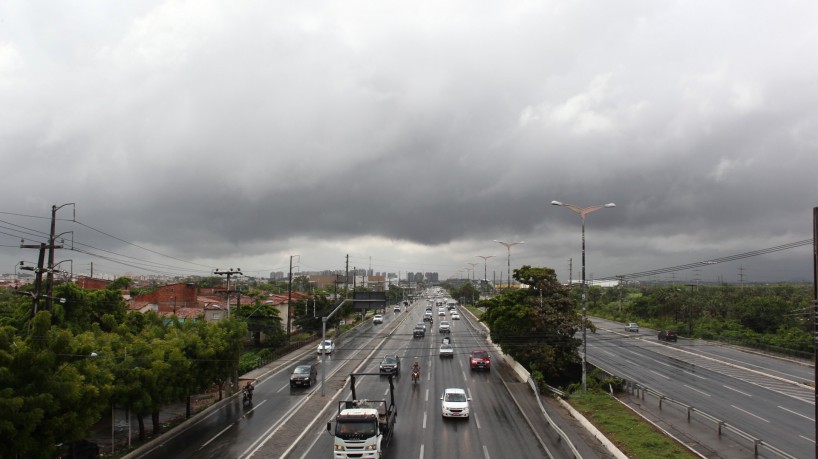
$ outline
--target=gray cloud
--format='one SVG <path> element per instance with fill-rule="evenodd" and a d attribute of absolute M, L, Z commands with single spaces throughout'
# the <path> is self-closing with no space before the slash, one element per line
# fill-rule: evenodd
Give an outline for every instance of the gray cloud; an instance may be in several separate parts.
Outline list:
<path fill-rule="evenodd" d="M 240 266 L 261 273 L 282 268 L 298 252 L 303 269 L 340 268 L 347 253 L 379 271 L 435 271 L 452 276 L 480 255 L 495 255 L 486 270 L 505 273 L 506 251 L 492 239 L 526 240 L 512 251 L 512 264 L 549 265 L 566 277 L 568 257 L 579 270 L 579 216 L 548 204 L 554 199 L 583 206 L 615 201 L 618 208 L 595 213 L 587 219 L 589 270 L 600 276 L 637 272 L 761 249 L 809 238 L 816 195 L 818 127 L 814 24 L 818 7 L 803 3 L 722 5 L 639 2 L 611 7 L 591 2 L 434 3 L 292 2 L 150 2 L 132 6 L 90 2 L 60 10 L 52 4 L 10 1 L 0 5 L 0 102 L 0 137 L 5 213 L 48 216 L 51 205 L 76 201 L 78 221 L 161 253 L 209 266 Z M 749 259 L 696 275 L 733 280 L 740 265 L 755 280 L 807 279 L 811 274 L 809 247 Z M 157 256 L 93 231 L 60 222 L 85 244 L 149 260 Z M 0 241 L 0 272 L 32 254 L 16 247 L 20 234 L 6 229 Z M 5 215 L 2 220 L 47 232 L 47 221 Z M 96 260 L 112 272 L 129 272 L 129 266 Z M 170 266 L 193 267 L 165 258 Z"/>

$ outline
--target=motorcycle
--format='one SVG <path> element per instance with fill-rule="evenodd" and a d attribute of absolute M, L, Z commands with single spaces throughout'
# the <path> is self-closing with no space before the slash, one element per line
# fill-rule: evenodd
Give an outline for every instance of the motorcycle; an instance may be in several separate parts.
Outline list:
<path fill-rule="evenodd" d="M 252 391 L 245 388 L 245 389 L 242 390 L 243 394 L 243 403 L 246 404 L 251 404 L 252 402 Z"/>
<path fill-rule="evenodd" d="M 419 369 L 413 369 L 411 373 L 413 384 L 418 382 L 420 378 Z"/>

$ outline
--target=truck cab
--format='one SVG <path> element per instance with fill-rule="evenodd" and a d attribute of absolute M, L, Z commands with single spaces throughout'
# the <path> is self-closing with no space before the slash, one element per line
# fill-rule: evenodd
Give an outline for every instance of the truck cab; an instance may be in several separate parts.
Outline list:
<path fill-rule="evenodd" d="M 335 447 L 334 458 L 380 458 L 382 454 L 382 441 L 384 436 L 379 424 L 379 410 L 374 407 L 365 407 L 361 406 L 354 408 L 342 409 L 336 417 L 334 436 L 334 443 Z M 327 423 L 327 430 L 331 432 L 331 423 Z"/>
<path fill-rule="evenodd" d="M 379 375 L 375 373 L 351 373 L 350 377 L 352 400 L 338 401 L 338 412 L 335 418 L 335 427 L 333 432 L 332 422 L 327 422 L 327 431 L 334 436 L 334 446 L 333 457 L 337 459 L 362 458 L 369 458 L 382 459 L 385 449 L 390 442 L 396 420 L 397 412 L 394 399 L 394 384 L 392 375 L 388 375 L 390 400 L 372 400 L 360 399 L 356 398 L 355 384 L 356 376 Z"/>

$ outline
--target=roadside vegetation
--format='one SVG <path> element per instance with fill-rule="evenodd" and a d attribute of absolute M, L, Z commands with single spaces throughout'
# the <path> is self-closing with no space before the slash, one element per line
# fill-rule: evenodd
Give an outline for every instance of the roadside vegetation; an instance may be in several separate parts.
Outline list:
<path fill-rule="evenodd" d="M 452 298 L 466 299 L 466 307 L 488 326 L 492 341 L 526 368 L 544 393 L 545 384 L 563 389 L 569 396 L 568 401 L 629 457 L 650 458 L 680 458 L 697 457 L 623 405 L 609 393 L 621 391 L 621 381 L 593 370 L 588 378 L 588 392 L 583 394 L 579 381 L 581 374 L 579 351 L 581 340 L 574 337 L 581 328 L 581 290 L 578 285 L 571 288 L 558 283 L 553 269 L 525 266 L 514 270 L 514 278 L 523 287 L 497 292 L 483 301 L 469 301 L 481 293 L 470 283 L 445 286 Z M 646 328 L 676 331 L 680 336 L 713 340 L 807 358 L 812 357 L 812 289 L 806 284 L 754 285 L 624 285 L 614 288 L 589 287 L 586 303 L 588 314 L 624 323 L 635 322 Z M 590 320 L 586 325 L 590 334 L 596 331 Z"/>
<path fill-rule="evenodd" d="M 586 393 L 574 393 L 568 402 L 584 416 L 627 456 L 640 459 L 659 458 L 671 459 L 694 458 L 699 457 L 690 452 L 687 448 L 670 438 L 624 406 L 613 397 L 601 390 L 590 390 Z"/>
<path fill-rule="evenodd" d="M 679 336 L 704 339 L 757 348 L 773 352 L 808 358 L 813 355 L 812 330 L 812 285 L 801 284 L 686 285 L 629 285 L 613 288 L 590 287 L 588 291 L 588 314 L 621 322 L 636 322 L 645 327 L 661 330 L 666 329 L 676 331 Z M 574 298 L 579 302 L 579 289 L 575 289 Z"/>
<path fill-rule="evenodd" d="M 68 444 L 91 437 L 95 426 L 114 407 L 130 410 L 138 424 L 138 443 L 161 433 L 169 426 L 160 422 L 160 412 L 170 404 L 185 403 L 194 414 L 193 396 L 206 394 L 214 401 L 231 394 L 239 375 L 274 357 L 290 346 L 277 309 L 263 301 L 271 291 L 282 291 L 282 285 L 250 285 L 242 294 L 254 297 L 253 301 L 233 310 L 231 317 L 214 323 L 201 320 L 181 320 L 175 316 L 161 316 L 153 312 L 129 311 L 121 293 L 131 283 L 128 278 L 119 278 L 103 290 L 84 290 L 71 283 L 55 284 L 53 296 L 65 301 L 55 301 L 50 310 L 44 310 L 44 301 L 33 302 L 34 288 L 29 284 L 16 289 L 0 288 L 0 435 L 0 457 L 48 458 L 57 456 L 57 444 Z M 320 317 L 330 311 L 331 303 L 325 295 L 316 294 L 293 303 L 293 322 L 300 331 L 294 338 L 313 337 L 321 325 Z M 218 285 L 219 278 L 199 280 L 201 286 Z M 155 290 L 156 286 L 148 286 L 143 291 Z"/>

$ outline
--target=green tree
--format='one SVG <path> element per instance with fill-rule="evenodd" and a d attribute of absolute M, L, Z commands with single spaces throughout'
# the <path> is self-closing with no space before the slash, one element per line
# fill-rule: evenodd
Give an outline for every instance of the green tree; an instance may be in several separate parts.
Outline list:
<path fill-rule="evenodd" d="M 520 290 L 509 289 L 491 299 L 480 302 L 480 306 L 486 306 L 486 311 L 482 318 L 490 328 L 491 337 L 493 341 L 542 381 L 556 382 L 576 373 L 579 361 L 578 348 L 582 341 L 574 337 L 581 324 L 581 319 L 576 310 L 576 303 L 571 299 L 568 289 L 560 284 L 553 269 L 524 266 L 514 271 L 514 278 L 520 283 L 529 286 Z"/>
<path fill-rule="evenodd" d="M 125 277 L 119 277 L 108 285 L 106 288 L 108 290 L 112 290 L 118 292 L 122 290 L 127 290 L 133 282 L 131 278 Z"/>
<path fill-rule="evenodd" d="M 255 300 L 251 306 L 245 306 L 242 311 L 242 315 L 248 329 L 253 335 L 254 342 L 257 347 L 262 346 L 262 336 L 266 337 L 267 346 L 274 347 L 283 344 L 286 340 L 286 334 L 282 325 L 283 320 L 280 315 L 280 311 L 272 305 L 264 303 L 259 300 Z M 296 307 L 293 311 L 303 312 L 304 305 L 302 303 L 301 307 Z"/>
<path fill-rule="evenodd" d="M 4 441 L 0 443 L 0 457 L 53 457 L 57 443 L 75 441 L 86 437 L 108 403 L 113 377 L 99 362 L 96 351 L 97 338 L 93 331 L 74 336 L 70 331 L 52 326 L 51 313 L 41 310 L 31 322 L 31 333 L 24 337 L 16 334 L 13 328 L 4 326 L 0 333 L 0 428 Z"/>

